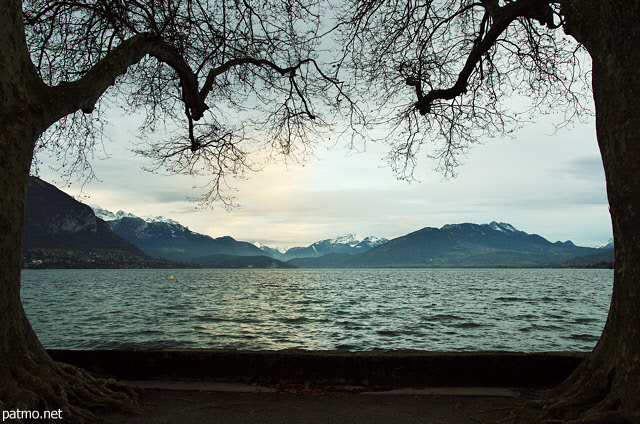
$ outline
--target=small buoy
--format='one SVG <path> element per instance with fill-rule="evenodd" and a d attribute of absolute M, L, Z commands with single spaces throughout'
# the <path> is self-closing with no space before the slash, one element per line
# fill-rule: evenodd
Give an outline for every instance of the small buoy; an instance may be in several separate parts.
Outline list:
<path fill-rule="evenodd" d="M 172 274 L 170 277 L 170 280 L 174 280 L 174 278 Z"/>

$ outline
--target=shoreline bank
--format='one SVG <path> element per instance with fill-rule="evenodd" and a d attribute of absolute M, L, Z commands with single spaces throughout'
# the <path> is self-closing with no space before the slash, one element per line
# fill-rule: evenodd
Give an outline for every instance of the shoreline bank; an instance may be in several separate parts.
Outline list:
<path fill-rule="evenodd" d="M 299 350 L 257 351 L 214 349 L 143 349 L 99 350 L 68 350 L 50 349 L 52 359 L 81 367 L 93 373 L 125 380 L 185 380 L 252 383 L 259 384 L 297 383 L 397 387 L 506 387 L 539 388 L 553 387 L 568 377 L 588 354 L 581 352 L 554 352 L 532 353 L 504 352 L 457 352 L 395 351 L 313 351 Z"/>

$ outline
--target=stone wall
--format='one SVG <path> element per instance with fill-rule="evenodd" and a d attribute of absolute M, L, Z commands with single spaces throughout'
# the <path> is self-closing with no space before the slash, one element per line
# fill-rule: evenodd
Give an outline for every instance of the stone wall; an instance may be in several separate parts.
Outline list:
<path fill-rule="evenodd" d="M 413 351 L 363 352 L 286 350 L 280 351 L 248 351 L 232 350 L 180 349 L 135 350 L 80 351 L 62 350 L 49 350 L 50 355 L 56 360 L 79 366 L 95 373 L 127 380 L 173 380 L 230 381 L 267 384 L 294 383 L 334 384 L 397 387 L 431 386 L 451 387 L 553 387 L 562 381 L 576 368 L 586 355 L 581 353 L 515 353 L 493 352 L 449 353 Z"/>

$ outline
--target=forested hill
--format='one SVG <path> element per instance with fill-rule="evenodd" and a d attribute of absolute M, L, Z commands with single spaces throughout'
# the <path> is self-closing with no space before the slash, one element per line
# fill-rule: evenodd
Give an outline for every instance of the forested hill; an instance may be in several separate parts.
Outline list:
<path fill-rule="evenodd" d="M 157 268 L 198 267 L 256 268 L 265 267 L 293 267 L 267 257 L 256 257 L 245 259 L 228 255 L 224 261 L 202 263 L 198 262 L 175 262 L 181 259 L 208 254 L 212 251 L 229 255 L 258 254 L 265 253 L 250 243 L 238 242 L 230 237 L 222 237 L 217 239 L 193 233 L 173 221 L 147 223 L 140 218 L 129 216 L 108 223 L 97 216 L 92 208 L 76 200 L 52 185 L 36 177 L 29 177 L 23 251 L 23 268 Z M 118 224 L 118 229 L 140 244 L 129 241 L 113 232 L 109 224 Z"/>
<path fill-rule="evenodd" d="M 91 208 L 77 201 L 54 186 L 36 177 L 29 177 L 23 248 L 23 255 L 25 266 L 32 267 L 51 267 L 60 268 L 77 267 L 81 268 L 92 267 L 110 268 L 117 267 L 134 267 L 158 265 L 136 246 L 113 233 L 106 222 L 96 217 Z"/>
<path fill-rule="evenodd" d="M 318 258 L 294 259 L 288 262 L 296 266 L 313 268 L 320 267 L 523 267 L 544 266 L 552 262 L 559 263 L 570 258 L 603 254 L 603 250 L 576 246 L 569 241 L 553 243 L 538 235 L 525 233 L 508 224 L 493 222 L 489 224 L 460 224 L 446 225 L 441 228 L 428 227 L 389 241 L 364 253 L 356 255 L 328 255 Z"/>

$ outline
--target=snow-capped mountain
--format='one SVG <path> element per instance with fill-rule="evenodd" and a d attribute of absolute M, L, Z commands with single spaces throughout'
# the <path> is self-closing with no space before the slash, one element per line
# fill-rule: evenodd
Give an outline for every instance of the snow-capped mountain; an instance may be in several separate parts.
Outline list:
<path fill-rule="evenodd" d="M 601 245 L 596 247 L 598 249 L 613 249 L 614 247 L 614 239 L 612 238 L 610 238 L 607 243 Z"/>
<path fill-rule="evenodd" d="M 88 205 L 93 209 L 97 217 L 101 218 L 105 221 L 111 221 L 124 218 L 138 218 L 150 223 L 156 222 L 165 223 L 176 225 L 181 225 L 177 221 L 161 216 L 153 216 L 151 215 L 139 216 L 120 210 L 114 214 L 114 213 L 99 206 L 94 204 Z"/>
<path fill-rule="evenodd" d="M 253 243 L 257 246 L 274 257 L 284 261 L 295 258 L 317 257 L 331 253 L 343 253 L 352 254 L 362 253 L 388 241 L 387 239 L 378 237 L 371 235 L 359 235 L 352 233 L 329 239 L 322 240 L 305 247 L 296 247 L 285 249 L 275 249 L 259 243 Z"/>
<path fill-rule="evenodd" d="M 119 260 L 130 259 L 132 263 L 149 259 L 138 247 L 113 233 L 105 222 L 97 218 L 96 214 L 86 205 L 79 202 L 53 185 L 35 176 L 30 176 L 26 200 L 26 213 L 24 230 L 23 253 L 28 253 L 32 259 L 48 262 L 78 266 L 83 267 L 92 263 L 94 267 L 97 259 L 104 266 L 111 267 Z M 73 254 L 63 253 L 73 251 Z"/>
<path fill-rule="evenodd" d="M 348 245 L 354 248 L 360 248 L 368 246 L 370 247 L 374 247 L 389 240 L 377 237 L 369 234 L 362 235 L 351 233 L 345 235 L 339 236 L 332 239 L 321 241 L 315 243 L 321 243 L 325 242 L 329 244 L 338 245 Z"/>
<path fill-rule="evenodd" d="M 339 236 L 332 239 L 330 239 L 324 240 L 331 244 L 345 244 L 354 245 L 358 243 L 360 243 L 356 234 L 351 233 L 345 235 Z"/>
<path fill-rule="evenodd" d="M 114 233 L 136 245 L 151 257 L 175 260 L 185 260 L 198 257 L 217 254 L 244 256 L 253 256 L 268 255 L 264 251 L 249 243 L 237 241 L 229 236 L 214 238 L 191 231 L 174 220 L 159 216 L 150 216 L 140 217 L 120 210 L 115 214 L 105 209 L 95 205 L 90 205 L 98 216 L 107 222 Z"/>
<path fill-rule="evenodd" d="M 165 223 L 175 225 L 182 225 L 177 222 L 177 221 L 161 216 L 156 216 L 147 215 L 140 217 L 141 218 L 147 222 L 152 223 Z M 188 227 L 184 227 L 187 228 L 188 230 Z"/>
<path fill-rule="evenodd" d="M 506 223 L 499 223 L 494 221 L 489 224 L 488 223 L 488 227 L 494 230 L 508 233 L 511 232 L 516 233 L 521 231 L 518 230 L 510 224 Z"/>
<path fill-rule="evenodd" d="M 570 241 L 553 243 L 538 235 L 528 233 L 518 230 L 510 224 L 493 222 L 489 224 L 475 224 L 469 223 L 444 225 L 440 228 L 427 227 L 384 243 L 361 254 L 351 255 L 329 255 L 317 258 L 297 258 L 289 262 L 293 265 L 304 268 L 381 267 L 521 267 L 544 266 L 551 263 L 561 264 L 565 260 L 597 253 L 596 249 L 576 246 Z M 579 263 L 591 263 L 586 260 Z"/>
<path fill-rule="evenodd" d="M 113 213 L 99 206 L 94 204 L 87 205 L 92 208 L 94 212 L 97 217 L 102 219 L 105 221 L 110 221 L 116 219 L 116 215 Z"/>
<path fill-rule="evenodd" d="M 288 249 L 289 248 L 283 247 L 277 247 L 273 248 L 259 242 L 254 242 L 253 245 L 257 247 L 271 256 L 280 259 L 285 254 Z"/>

